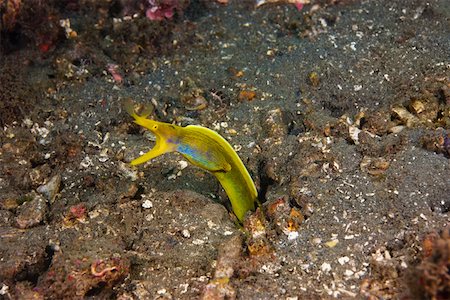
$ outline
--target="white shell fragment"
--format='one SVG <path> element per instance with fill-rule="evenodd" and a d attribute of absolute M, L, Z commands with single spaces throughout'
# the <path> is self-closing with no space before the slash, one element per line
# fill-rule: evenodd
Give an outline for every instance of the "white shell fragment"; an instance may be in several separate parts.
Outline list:
<path fill-rule="evenodd" d="M 321 266 L 321 270 L 326 273 L 329 273 L 327 272 L 331 271 L 331 265 L 328 263 L 324 262 Z"/>
<path fill-rule="evenodd" d="M 401 107 L 396 107 L 392 108 L 392 110 L 396 115 L 407 127 L 411 127 L 416 124 L 420 123 L 420 120 L 406 109 L 407 108 Z"/>
<path fill-rule="evenodd" d="M 153 205 L 152 201 L 148 200 L 145 200 L 142 205 L 143 208 L 148 209 L 153 207 Z"/>
<path fill-rule="evenodd" d="M 50 203 L 53 203 L 58 192 L 60 187 L 61 179 L 61 175 L 57 174 L 57 175 L 53 176 L 47 183 L 38 187 L 37 190 L 40 194 L 44 195 Z"/>
<path fill-rule="evenodd" d="M 359 134 L 361 131 L 360 129 L 355 126 L 351 126 L 353 125 L 349 126 L 349 133 L 350 137 L 357 146 L 359 143 Z"/>

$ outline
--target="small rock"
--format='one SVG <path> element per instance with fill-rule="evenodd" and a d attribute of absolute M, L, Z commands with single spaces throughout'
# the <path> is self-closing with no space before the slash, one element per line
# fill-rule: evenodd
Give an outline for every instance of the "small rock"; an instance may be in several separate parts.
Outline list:
<path fill-rule="evenodd" d="M 207 284 L 203 292 L 201 299 L 236 299 L 236 291 L 230 283 L 230 278 L 233 277 L 242 257 L 243 250 L 242 246 L 243 240 L 241 235 L 237 234 L 221 244 L 217 260 L 217 264 L 214 275 L 214 279 Z"/>
<path fill-rule="evenodd" d="M 309 79 L 309 83 L 314 87 L 318 87 L 320 83 L 320 78 L 317 72 L 311 72 L 308 77 Z"/>
<path fill-rule="evenodd" d="M 256 96 L 256 92 L 252 90 L 243 90 L 239 92 L 238 98 L 240 102 L 249 101 L 253 101 Z"/>
<path fill-rule="evenodd" d="M 402 123 L 403 124 L 410 128 L 411 127 L 420 123 L 420 121 L 417 117 L 412 114 L 406 109 L 403 107 L 396 107 L 392 108 L 392 110 L 393 113 Z"/>
<path fill-rule="evenodd" d="M 359 134 L 361 131 L 360 129 L 355 126 L 349 126 L 349 129 L 348 127 L 350 137 L 357 146 L 359 143 Z"/>
<path fill-rule="evenodd" d="M 190 238 L 191 236 L 190 232 L 188 231 L 190 230 L 184 229 L 181 231 L 181 235 L 185 238 Z"/>
<path fill-rule="evenodd" d="M 0 226 L 5 226 L 11 225 L 11 220 L 13 220 L 13 213 L 9 211 L 5 210 L 0 210 Z"/>
<path fill-rule="evenodd" d="M 321 270 L 326 273 L 329 273 L 327 272 L 331 271 L 331 265 L 328 263 L 324 262 L 321 266 Z"/>
<path fill-rule="evenodd" d="M 413 100 L 410 104 L 410 109 L 417 114 L 419 114 L 425 110 L 425 107 L 422 101 L 418 100 Z"/>
<path fill-rule="evenodd" d="M 6 197 L 8 198 L 1 199 L 0 202 L 0 209 L 5 210 L 12 210 L 16 209 L 19 205 L 18 201 L 14 198 L 16 197 Z"/>
<path fill-rule="evenodd" d="M 232 237 L 225 242 L 220 246 L 216 269 L 214 275 L 215 279 L 222 278 L 231 278 L 233 275 L 237 266 L 242 255 L 243 250 L 242 243 L 242 235 L 238 234 Z"/>
<path fill-rule="evenodd" d="M 182 160 L 178 162 L 180 167 L 180 171 L 181 170 L 185 169 L 188 165 L 188 162 L 183 160 Z"/>
<path fill-rule="evenodd" d="M 148 200 L 145 200 L 142 205 L 143 208 L 148 209 L 153 207 L 153 205 L 152 201 Z"/>
<path fill-rule="evenodd" d="M 288 129 L 286 123 L 284 119 L 283 112 L 280 108 L 276 108 L 276 109 L 271 110 L 265 115 L 263 123 L 263 127 L 264 127 L 268 136 L 269 137 L 274 139 L 277 140 L 283 139 L 287 134 L 288 133 Z"/>
<path fill-rule="evenodd" d="M 61 179 L 61 175 L 57 174 L 58 175 L 53 176 L 46 184 L 42 185 L 37 188 L 37 191 L 42 194 L 45 195 L 50 203 L 53 203 L 58 192 L 60 187 Z"/>
<path fill-rule="evenodd" d="M 119 162 L 118 167 L 118 169 L 123 177 L 130 179 L 131 181 L 135 181 L 139 178 L 138 171 L 131 168 L 126 164 L 122 162 Z"/>
<path fill-rule="evenodd" d="M 344 273 L 344 275 L 348 277 L 353 275 L 354 273 L 354 272 L 348 269 L 346 269 Z"/>
<path fill-rule="evenodd" d="M 360 164 L 360 169 L 370 174 L 375 176 L 382 175 L 388 168 L 390 164 L 390 162 L 386 160 L 386 159 L 382 157 L 378 158 L 373 158 L 365 156 L 364 156 Z"/>
<path fill-rule="evenodd" d="M 316 245 L 318 245 L 322 242 L 320 238 L 316 237 L 312 239 L 311 242 Z"/>
<path fill-rule="evenodd" d="M 389 128 L 393 126 L 391 123 L 391 117 L 388 111 L 382 110 L 380 111 L 374 112 L 366 114 L 364 117 L 365 122 L 362 123 L 362 130 L 367 131 L 373 134 L 381 136 L 382 135 L 386 134 L 388 132 Z"/>
<path fill-rule="evenodd" d="M 339 241 L 336 239 L 332 239 L 334 240 L 331 240 L 325 243 L 326 246 L 330 248 L 331 248 L 335 247 L 338 243 Z"/>
<path fill-rule="evenodd" d="M 398 126 L 394 126 L 389 129 L 389 132 L 392 133 L 397 134 L 395 133 L 399 133 L 406 127 L 402 125 L 396 125 Z"/>
<path fill-rule="evenodd" d="M 349 257 L 345 256 L 343 257 L 338 258 L 338 261 L 340 265 L 343 265 L 350 261 Z"/>
<path fill-rule="evenodd" d="M 18 228 L 22 229 L 34 227 L 38 225 L 45 220 L 45 218 L 47 211 L 47 205 L 45 199 L 40 195 L 34 192 L 31 194 L 32 200 L 26 202 L 21 205 L 18 209 L 18 214 L 16 218 L 16 224 Z"/>
<path fill-rule="evenodd" d="M 17 293 L 17 286 L 15 283 L 13 291 L 16 297 L 8 297 L 6 288 L 3 284 L 23 282 L 26 283 L 27 276 L 39 276 L 36 274 L 43 274 L 47 268 L 46 260 L 48 257 L 45 250 L 48 244 L 49 238 L 49 231 L 43 226 L 37 227 L 25 230 L 7 226 L 0 226 L 0 251 L 1 255 L 0 264 L 0 299 L 39 299 L 30 297 L 20 297 Z"/>

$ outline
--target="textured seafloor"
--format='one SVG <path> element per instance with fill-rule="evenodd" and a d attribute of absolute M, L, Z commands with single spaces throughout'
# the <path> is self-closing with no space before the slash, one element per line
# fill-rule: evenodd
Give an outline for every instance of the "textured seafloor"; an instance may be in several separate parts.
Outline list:
<path fill-rule="evenodd" d="M 300 11 L 288 4 L 270 5 L 255 9 L 252 1 L 229 1 L 228 6 L 211 1 L 192 1 L 179 9 L 173 19 L 155 23 L 138 14 L 133 18 L 122 18 L 123 1 L 67 1 L 65 8 L 50 1 L 31 10 L 26 4 L 11 29 L 3 18 L 0 84 L 1 114 L 0 159 L 0 297 L 7 299 L 192 299 L 196 298 L 283 299 L 363 298 L 370 299 L 444 299 L 449 296 L 450 239 L 447 231 L 450 207 L 450 7 L 447 1 L 312 1 Z M 133 169 L 128 162 L 153 146 L 152 137 L 133 124 L 120 103 L 127 98 L 154 106 L 153 118 L 182 125 L 199 124 L 216 130 L 235 147 L 257 185 L 263 202 L 261 212 L 252 216 L 241 231 L 227 212 L 227 197 L 214 177 L 172 153 Z M 70 27 L 54 27 L 50 18 L 70 19 Z M 34 24 L 24 17 L 34 14 L 48 23 Z M 66 38 L 68 28 L 78 33 Z"/>

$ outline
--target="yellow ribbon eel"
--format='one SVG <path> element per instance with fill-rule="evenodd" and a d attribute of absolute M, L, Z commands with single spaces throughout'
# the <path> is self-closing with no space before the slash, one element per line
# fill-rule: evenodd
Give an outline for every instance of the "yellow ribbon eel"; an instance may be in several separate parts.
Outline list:
<path fill-rule="evenodd" d="M 241 223 L 244 219 L 245 215 L 249 210 L 254 210 L 257 199 L 257 190 L 247 170 L 239 157 L 228 142 L 216 132 L 205 127 L 194 125 L 189 125 L 184 127 L 145 118 L 150 114 L 150 112 L 140 115 L 135 113 L 132 102 L 126 102 L 125 107 L 128 113 L 134 118 L 134 122 L 152 132 L 156 137 L 156 144 L 152 149 L 143 155 L 131 161 L 131 165 L 136 165 L 141 164 L 165 153 L 172 152 L 178 152 L 194 165 L 211 172 L 219 181 L 230 199 L 233 211 Z"/>

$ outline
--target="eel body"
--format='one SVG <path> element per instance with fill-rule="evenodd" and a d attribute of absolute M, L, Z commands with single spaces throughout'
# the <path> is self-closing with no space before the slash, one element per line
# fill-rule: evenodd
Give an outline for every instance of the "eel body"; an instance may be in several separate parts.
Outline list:
<path fill-rule="evenodd" d="M 156 144 L 151 150 L 130 162 L 133 165 L 141 164 L 165 153 L 172 152 L 178 152 L 193 164 L 212 173 L 219 181 L 227 194 L 231 203 L 233 211 L 237 218 L 242 222 L 247 211 L 254 210 L 257 199 L 257 191 L 252 179 L 238 155 L 227 141 L 216 132 L 205 127 L 194 125 L 183 127 L 146 118 L 146 115 L 137 115 L 132 108 L 128 106 L 127 110 L 134 119 L 135 123 L 146 128 L 156 136 Z"/>

